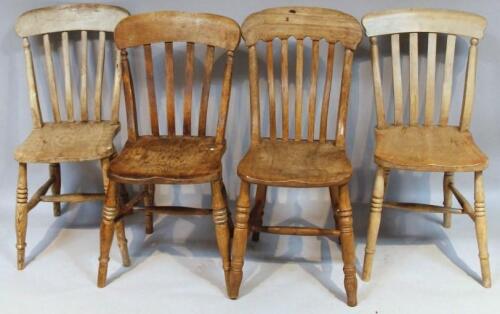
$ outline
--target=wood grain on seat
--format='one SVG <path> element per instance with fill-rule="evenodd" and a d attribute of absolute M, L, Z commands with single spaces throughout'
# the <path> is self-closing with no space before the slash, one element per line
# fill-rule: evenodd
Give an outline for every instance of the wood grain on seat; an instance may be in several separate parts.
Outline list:
<path fill-rule="evenodd" d="M 238 175 L 250 183 L 290 187 L 315 187 L 328 186 L 340 184 L 347 182 L 351 176 L 352 172 L 352 168 L 350 163 L 346 156 L 344 149 L 339 148 L 329 143 L 322 144 L 318 142 L 310 143 L 303 141 L 298 142 L 294 141 L 286 142 L 279 140 L 275 141 L 263 140 L 262 142 L 252 147 L 240 163 L 238 169 Z"/>
<path fill-rule="evenodd" d="M 221 158 L 225 149 L 224 145 L 216 144 L 214 137 L 194 137 L 168 136 L 161 137 L 145 136 L 140 138 L 135 142 L 128 142 L 120 154 L 110 164 L 110 177 L 114 180 L 126 183 L 157 184 L 163 184 L 182 183 L 186 184 L 201 183 L 219 179 L 221 175 Z"/>
<path fill-rule="evenodd" d="M 470 132 L 462 132 L 456 127 L 393 127 L 385 129 L 376 129 L 376 140 L 375 159 L 377 164 L 385 168 L 393 168 L 411 170 L 443 172 L 452 171 L 476 171 L 483 170 L 487 167 L 488 159 L 475 143 Z"/>

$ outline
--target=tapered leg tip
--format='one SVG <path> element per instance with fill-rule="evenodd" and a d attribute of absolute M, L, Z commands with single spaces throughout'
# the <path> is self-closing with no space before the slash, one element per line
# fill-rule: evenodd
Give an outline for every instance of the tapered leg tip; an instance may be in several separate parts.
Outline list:
<path fill-rule="evenodd" d="M 348 300 L 347 303 L 348 306 L 353 307 L 357 306 L 357 300 L 355 299 L 353 300 Z"/>
<path fill-rule="evenodd" d="M 370 274 L 363 272 L 362 276 L 361 277 L 362 281 L 366 282 L 370 281 L 371 277 L 371 274 Z"/>
<path fill-rule="evenodd" d="M 23 262 L 21 263 L 18 262 L 17 267 L 18 270 L 21 271 L 24 269 L 24 263 Z"/>
<path fill-rule="evenodd" d="M 253 233 L 252 236 L 252 241 L 254 242 L 258 242 L 260 239 L 260 233 Z"/>
<path fill-rule="evenodd" d="M 491 280 L 484 280 L 482 284 L 484 288 L 491 288 L 492 284 L 491 285 Z"/>

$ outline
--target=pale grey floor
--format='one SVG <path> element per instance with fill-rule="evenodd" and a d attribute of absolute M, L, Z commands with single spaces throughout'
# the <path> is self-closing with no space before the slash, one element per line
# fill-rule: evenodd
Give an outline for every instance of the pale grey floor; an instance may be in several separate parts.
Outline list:
<path fill-rule="evenodd" d="M 497 266 L 500 259 L 499 231 L 492 227 L 489 233 L 493 288 L 485 290 L 479 283 L 479 265 L 473 225 L 466 216 L 454 217 L 452 230 L 441 228 L 439 215 L 397 214 L 393 211 L 385 210 L 372 280 L 369 284 L 359 280 L 358 307 L 350 308 L 345 305 L 341 256 L 337 244 L 327 238 L 262 235 L 260 244 L 249 243 L 240 298 L 236 302 L 226 298 L 224 283 L 210 218 L 161 217 L 156 219 L 156 233 L 145 238 L 142 213 L 127 219 L 127 233 L 132 261 L 131 268 L 122 268 L 117 247 L 112 248 L 108 286 L 103 289 L 96 288 L 98 241 L 99 204 L 75 205 L 65 209 L 63 216 L 58 219 L 51 218 L 51 207 L 43 205 L 35 209 L 30 217 L 28 234 L 27 268 L 19 273 L 15 268 L 15 235 L 13 225 L 13 209 L 6 204 L 0 214 L 0 313 L 353 313 L 497 313 L 500 305 L 500 274 Z M 367 205 L 355 204 L 357 269 L 360 273 L 365 239 Z M 266 215 L 266 219 L 280 224 L 293 223 L 293 219 L 284 218 L 290 213 L 299 214 L 302 209 L 298 204 L 290 211 L 277 204 Z M 307 219 L 301 218 L 294 221 L 304 225 L 316 224 L 327 225 L 331 223 L 327 208 L 315 211 L 309 210 Z M 310 206 L 320 208 L 324 205 L 311 202 Z"/>

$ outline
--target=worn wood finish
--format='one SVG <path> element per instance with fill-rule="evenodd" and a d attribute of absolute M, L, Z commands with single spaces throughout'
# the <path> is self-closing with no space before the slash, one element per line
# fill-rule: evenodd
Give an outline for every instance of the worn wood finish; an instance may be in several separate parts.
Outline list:
<path fill-rule="evenodd" d="M 29 11 L 20 16 L 16 25 L 16 30 L 23 42 L 33 123 L 33 130 L 24 142 L 15 150 L 15 159 L 20 163 L 20 172 L 16 214 L 16 221 L 18 256 L 18 269 L 24 268 L 24 252 L 26 232 L 26 224 L 28 212 L 41 202 L 52 202 L 54 216 L 61 215 L 61 202 L 77 202 L 103 200 L 103 193 L 87 194 L 61 194 L 61 163 L 97 160 L 108 160 L 114 154 L 113 139 L 119 129 L 118 118 L 118 106 L 121 87 L 121 75 L 119 59 L 115 61 L 115 74 L 112 95 L 112 117 L 111 121 L 101 119 L 100 110 L 103 90 L 105 33 L 112 32 L 119 20 L 129 15 L 127 11 L 113 6 L 88 4 L 72 4 L 48 7 Z M 30 45 L 31 37 L 40 36 L 43 41 L 43 59 L 45 64 L 46 80 L 53 122 L 43 122 L 37 90 L 44 84 L 38 85 Z M 95 89 L 96 121 L 89 121 L 88 84 L 89 32 L 99 32 Z M 26 186 L 27 174 L 27 163 L 49 163 L 49 179 L 35 191 L 28 203 Z M 74 62 L 71 58 L 72 47 L 78 45 L 69 32 L 78 32 L 81 44 L 78 71 L 71 69 Z M 64 86 L 64 115 L 62 115 L 58 97 L 57 85 Z M 74 91 L 72 73 L 79 71 L 80 87 Z M 60 61 L 62 72 L 61 77 L 56 76 L 54 65 Z M 75 109 L 74 94 L 78 95 L 80 108 Z M 103 169 L 104 188 L 106 189 L 107 175 Z M 54 52 L 59 48 L 61 52 L 59 60 Z M 121 249 L 125 240 L 122 236 L 119 242 Z M 53 195 L 45 195 L 50 188 Z M 76 121 L 78 117 L 78 110 L 81 121 Z M 59 36 L 60 40 L 54 40 Z M 60 43 L 59 47 L 54 43 Z"/>
<path fill-rule="evenodd" d="M 114 223 L 124 223 L 122 218 L 139 209 L 146 212 L 146 234 L 153 233 L 153 213 L 177 215 L 204 215 L 211 214 L 215 225 L 215 234 L 222 261 L 226 285 L 229 286 L 230 257 L 229 245 L 230 233 L 229 212 L 227 208 L 227 197 L 222 180 L 222 164 L 221 160 L 225 150 L 225 130 L 229 108 L 234 50 L 238 45 L 240 37 L 239 24 L 228 18 L 210 14 L 166 11 L 134 16 L 123 20 L 116 29 L 115 38 L 118 47 L 121 51 L 121 58 L 128 128 L 128 139 L 122 151 L 111 162 L 109 169 L 110 186 L 115 188 L 108 190 L 101 226 L 101 252 L 98 281 L 98 286 L 103 287 L 106 282 L 107 267 Z M 202 184 L 211 183 L 212 208 L 208 209 L 173 206 L 155 206 L 154 195 L 155 184 Z M 146 78 L 149 98 L 151 135 L 138 135 L 137 106 L 132 75 L 133 71 L 128 58 L 128 49 L 145 48 Z M 165 81 L 167 134 L 161 134 L 158 124 L 158 113 L 156 100 L 152 50 L 152 45 L 157 43 L 165 44 Z M 207 130 L 210 94 L 216 47 L 225 48 L 226 63 L 223 74 L 216 130 L 214 134 L 208 134 Z M 174 64 L 174 42 L 186 42 L 186 55 L 183 108 L 181 113 L 183 118 L 182 135 L 176 135 Z M 195 126 L 192 126 L 193 98 L 195 87 L 195 46 L 203 44 L 207 46 L 203 64 L 204 70 L 201 87 L 200 115 L 197 136 Z M 141 185 L 146 189 L 117 209 L 116 195 L 116 187 L 119 183 Z M 145 204 L 141 207 L 136 204 L 142 199 Z"/>
<path fill-rule="evenodd" d="M 467 214 L 475 224 L 478 244 L 483 286 L 490 287 L 491 283 L 487 249 L 486 220 L 484 213 L 484 198 L 482 175 L 488 164 L 488 158 L 475 143 L 472 135 L 469 131 L 474 100 L 478 42 L 483 36 L 487 21 L 483 17 L 465 12 L 430 9 L 399 9 L 370 13 L 363 18 L 363 25 L 367 34 L 371 39 L 375 97 L 377 117 L 375 160 L 378 166 L 373 194 L 363 272 L 363 280 L 370 280 L 377 236 L 380 223 L 382 207 L 443 214 L 443 226 L 447 228 L 451 227 L 451 214 Z M 443 184 L 443 206 L 413 203 L 391 202 L 383 199 L 387 179 L 384 173 L 393 169 L 444 173 Z M 452 96 L 453 73 L 457 36 L 470 37 L 470 41 L 459 125 L 449 125 L 449 120 Z M 385 121 L 384 103 L 380 71 L 380 59 L 377 42 L 379 36 L 391 36 L 391 50 L 392 54 L 395 118 L 392 124 Z M 409 35 L 409 120 L 404 122 L 403 115 L 404 109 L 402 95 L 400 37 Z M 427 35 L 427 55 L 424 111 L 421 116 L 419 112 L 419 62 L 418 39 Z M 453 184 L 453 176 L 455 172 L 475 172 L 475 202 L 474 208 Z M 436 109 L 436 76 L 439 35 L 445 35 L 446 40 L 440 108 Z M 452 200 L 454 195 L 461 208 L 452 208 Z M 435 122 L 435 110 L 439 110 L 439 119 Z"/>
<path fill-rule="evenodd" d="M 249 50 L 249 72 L 252 140 L 250 148 L 238 166 L 238 175 L 241 179 L 241 188 L 237 203 L 236 222 L 233 240 L 229 292 L 230 298 L 237 298 L 243 275 L 242 270 L 249 230 L 253 232 L 252 239 L 258 241 L 260 232 L 279 234 L 311 236 L 333 236 L 341 238 L 341 245 L 348 305 L 356 306 L 356 284 L 352 213 L 347 185 L 353 171 L 345 150 L 345 135 L 353 56 L 353 52 L 360 39 L 360 25 L 350 16 L 338 11 L 317 8 L 287 7 L 266 10 L 252 14 L 244 22 L 242 28 L 244 38 Z M 267 186 L 308 188 L 313 187 L 323 187 L 339 191 L 335 228 L 276 226 L 262 226 Z M 269 95 L 270 137 L 262 137 L 260 131 L 260 110 L 258 60 L 256 46 L 261 40 L 267 43 L 266 63 Z M 339 98 L 335 140 L 327 139 L 326 135 L 331 88 L 333 79 L 335 46 L 344 49 L 341 86 Z M 281 39 L 281 52 L 282 134 L 281 139 L 275 130 L 274 65 L 271 41 L 276 38 Z M 293 118 L 289 122 L 288 37 L 296 37 L 295 82 L 295 106 Z M 328 44 L 326 71 L 320 117 L 316 119 L 316 104 L 320 54 L 319 44 L 324 38 Z M 303 39 L 307 37 L 312 39 L 310 71 L 304 69 L 305 45 Z M 257 184 L 257 189 L 254 208 L 250 212 L 250 184 Z M 317 119 L 319 126 L 319 139 L 315 138 Z M 304 82 L 310 81 L 310 87 L 304 88 Z M 304 77 L 304 73 L 310 73 L 310 79 Z M 295 132 L 293 136 L 289 132 L 292 127 Z M 307 121 L 307 127 L 302 125 L 302 121 Z M 307 98 L 307 103 L 303 104 L 303 98 Z"/>

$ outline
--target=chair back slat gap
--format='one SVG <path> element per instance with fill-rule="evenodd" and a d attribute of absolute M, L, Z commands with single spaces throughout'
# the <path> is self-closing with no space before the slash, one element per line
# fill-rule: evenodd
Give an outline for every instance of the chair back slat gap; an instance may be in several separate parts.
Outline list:
<path fill-rule="evenodd" d="M 419 83 L 418 74 L 419 70 L 418 63 L 418 33 L 410 33 L 409 53 L 410 55 L 410 68 L 409 72 L 410 80 L 410 96 L 409 125 L 413 126 L 418 124 L 419 116 Z"/>
<path fill-rule="evenodd" d="M 40 128 L 43 126 L 43 122 L 41 113 L 39 100 L 34 69 L 32 54 L 29 39 L 25 37 L 23 39 L 23 44 L 24 54 L 26 66 L 26 71 L 28 84 L 30 103 L 31 113 L 32 111 L 33 127 L 36 128 Z"/>
<path fill-rule="evenodd" d="M 68 121 L 74 121 L 73 102 L 72 84 L 71 75 L 70 61 L 69 50 L 69 45 L 68 32 L 62 32 L 62 50 L 63 60 L 64 78 L 65 96 L 66 112 Z"/>
<path fill-rule="evenodd" d="M 316 107 L 317 85 L 318 78 L 319 58 L 319 40 L 313 40 L 312 47 L 311 75 L 309 95 L 308 106 L 308 141 L 311 142 L 314 140 L 314 135 L 315 117 Z"/>
<path fill-rule="evenodd" d="M 437 33 L 429 33 L 428 36 L 427 69 L 426 88 L 425 110 L 424 125 L 429 126 L 433 124 L 434 113 L 435 99 L 435 83 L 436 61 L 436 55 Z"/>
<path fill-rule="evenodd" d="M 88 121 L 88 106 L 87 79 L 88 57 L 88 35 L 87 31 L 81 31 L 81 52 L 80 75 L 80 103 L 81 121 Z"/>
<path fill-rule="evenodd" d="M 51 45 L 50 38 L 49 34 L 44 34 L 43 37 L 44 52 L 45 56 L 45 61 L 47 77 L 47 81 L 49 89 L 50 98 L 53 116 L 55 122 L 61 122 L 61 117 L 59 107 L 58 95 L 55 76 L 55 73 L 52 56 L 52 50 Z"/>
<path fill-rule="evenodd" d="M 295 99 L 295 140 L 300 141 L 302 137 L 302 109 L 303 87 L 303 71 L 304 49 L 304 44 L 303 39 L 299 38 L 296 43 L 296 64 Z"/>
<path fill-rule="evenodd" d="M 185 78 L 184 103 L 183 130 L 183 135 L 191 135 L 191 117 L 193 84 L 194 68 L 194 43 L 188 41 L 186 48 L 186 55 Z"/>
<path fill-rule="evenodd" d="M 446 48 L 444 68 L 444 74 L 442 86 L 441 108 L 440 113 L 440 125 L 445 127 L 448 123 L 449 112 L 450 106 L 452 93 L 453 77 L 453 71 L 455 51 L 456 39 L 456 35 L 447 35 Z"/>
<path fill-rule="evenodd" d="M 214 62 L 214 55 L 215 47 L 208 44 L 207 48 L 204 61 L 204 75 L 203 79 L 201 96 L 200 105 L 199 119 L 198 134 L 200 136 L 206 136 L 208 106 L 210 91 L 212 74 Z"/>
<path fill-rule="evenodd" d="M 325 79 L 323 91 L 323 95 L 321 108 L 320 125 L 320 143 L 325 143 L 326 139 L 328 122 L 328 116 L 332 84 L 334 68 L 335 47 L 335 43 L 329 41 L 328 46 L 328 50 L 326 70 L 325 75 Z"/>
<path fill-rule="evenodd" d="M 401 67 L 400 44 L 400 34 L 392 34 L 391 37 L 391 54 L 392 62 L 393 78 L 394 100 L 394 124 L 399 125 L 403 124 L 403 92 L 401 72 Z"/>
<path fill-rule="evenodd" d="M 105 45 L 106 35 L 104 31 L 99 32 L 98 50 L 96 72 L 95 86 L 94 103 L 94 113 L 96 121 L 101 121 L 101 110 L 102 96 L 103 74 L 104 70 L 105 50 Z"/>
<path fill-rule="evenodd" d="M 148 97 L 149 105 L 149 110 L 151 126 L 151 131 L 153 136 L 159 136 L 159 128 L 157 108 L 156 94 L 155 90 L 154 73 L 154 68 L 152 50 L 151 44 L 145 44 L 144 47 L 145 67 L 146 71 L 146 80 Z"/>
<path fill-rule="evenodd" d="M 289 137 L 289 98 L 288 65 L 288 39 L 282 39 L 281 42 L 281 94 L 282 116 L 282 139 L 287 141 Z"/>
<path fill-rule="evenodd" d="M 165 86 L 166 94 L 166 106 L 168 130 L 168 136 L 175 136 L 175 132 L 176 127 L 175 120 L 175 94 L 174 71 L 173 48 L 173 42 L 165 42 L 165 80 L 166 88 Z"/>

